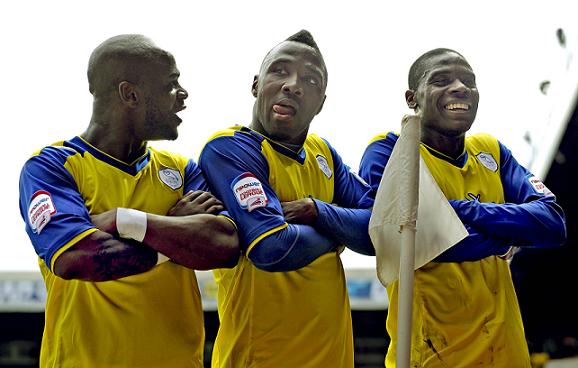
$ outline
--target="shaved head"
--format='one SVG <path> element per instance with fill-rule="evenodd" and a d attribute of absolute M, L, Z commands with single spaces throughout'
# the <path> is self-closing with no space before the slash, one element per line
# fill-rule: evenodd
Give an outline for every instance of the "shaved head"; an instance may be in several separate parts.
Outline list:
<path fill-rule="evenodd" d="M 142 66 L 153 63 L 157 64 L 170 62 L 173 58 L 171 54 L 161 49 L 157 46 L 148 38 L 142 35 L 134 34 L 127 34 L 125 35 L 119 35 L 108 39 L 95 48 L 90 57 L 87 72 L 90 93 L 96 97 L 115 90 L 120 82 L 127 81 L 134 83 L 138 83 L 142 76 Z"/>

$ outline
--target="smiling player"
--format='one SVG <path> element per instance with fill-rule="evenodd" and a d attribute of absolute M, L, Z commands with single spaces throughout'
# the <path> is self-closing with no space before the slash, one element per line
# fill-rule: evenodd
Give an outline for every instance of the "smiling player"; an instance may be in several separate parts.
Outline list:
<path fill-rule="evenodd" d="M 508 149 L 492 136 L 483 133 L 465 137 L 476 116 L 479 98 L 474 72 L 464 57 L 455 51 L 447 49 L 435 49 L 419 57 L 409 70 L 409 89 L 405 93 L 407 104 L 421 119 L 421 140 L 420 153 L 440 188 L 469 232 L 469 236 L 415 272 L 411 360 L 411 367 L 531 367 L 519 309 L 507 261 L 504 257 L 512 247 L 532 246 L 541 247 L 553 247 L 561 245 L 565 239 L 564 215 L 551 192 L 525 168 L 518 164 Z M 362 158 L 360 174 L 377 191 L 385 167 L 398 138 L 394 133 L 380 134 L 370 143 Z M 387 287 L 390 304 L 387 320 L 387 329 L 391 339 L 386 359 L 386 367 L 395 367 L 397 340 L 397 304 L 398 282 L 394 282 Z"/>

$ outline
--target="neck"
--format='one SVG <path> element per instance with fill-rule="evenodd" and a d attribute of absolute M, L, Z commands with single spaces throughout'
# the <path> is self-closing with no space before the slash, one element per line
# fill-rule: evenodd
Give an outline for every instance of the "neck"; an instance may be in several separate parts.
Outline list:
<path fill-rule="evenodd" d="M 439 134 L 423 134 L 427 132 L 422 131 L 421 138 L 421 142 L 441 153 L 453 159 L 459 158 L 464 151 L 465 143 L 465 135 L 455 136 L 450 136 Z"/>
<path fill-rule="evenodd" d="M 296 153 L 300 151 L 303 146 L 305 139 L 300 143 L 294 143 L 288 142 L 279 138 L 270 136 L 264 129 L 261 124 L 257 121 L 253 120 L 253 121 L 249 126 L 249 128 L 255 131 L 267 139 L 285 147 L 290 150 Z"/>
<path fill-rule="evenodd" d="M 115 122 L 98 119 L 93 116 L 88 127 L 81 137 L 96 148 L 120 161 L 127 163 L 131 163 L 146 152 L 146 141 L 142 141 L 134 138 L 130 131 L 123 130 L 123 123 Z"/>

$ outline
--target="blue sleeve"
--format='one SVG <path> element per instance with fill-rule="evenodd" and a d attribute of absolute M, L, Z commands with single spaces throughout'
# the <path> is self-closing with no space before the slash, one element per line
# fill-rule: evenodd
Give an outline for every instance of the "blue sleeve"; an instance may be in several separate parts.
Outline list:
<path fill-rule="evenodd" d="M 327 234 L 337 241 L 339 244 L 343 244 L 353 251 L 366 255 L 375 255 L 375 250 L 372 244 L 368 229 L 369 222 L 371 215 L 371 209 L 354 209 L 335 206 L 318 200 L 314 200 L 318 211 L 318 217 L 313 226 L 322 232 Z"/>
<path fill-rule="evenodd" d="M 301 259 L 315 259 L 334 246 L 334 240 L 319 233 L 310 237 L 311 232 L 317 233 L 314 229 L 295 231 L 286 223 L 279 199 L 268 182 L 269 170 L 268 164 L 261 152 L 260 142 L 248 133 L 236 132 L 234 136 L 219 137 L 209 142 L 201 152 L 199 164 L 207 179 L 211 192 L 223 202 L 231 217 L 237 225 L 242 247 L 250 254 L 260 248 L 258 254 L 269 253 L 268 247 L 275 246 L 268 258 L 262 259 L 258 264 L 274 263 L 273 255 L 279 255 L 278 247 L 284 247 L 288 253 L 284 261 L 286 265 L 294 254 Z M 289 251 L 297 241 L 304 251 L 310 252 L 309 257 Z M 294 262 L 302 267 L 301 263 Z"/>
<path fill-rule="evenodd" d="M 494 238 L 487 233 L 466 224 L 463 224 L 468 232 L 468 236 L 458 243 L 448 249 L 432 261 L 439 262 L 453 262 L 476 261 L 491 256 L 501 256 L 507 254 L 511 247 L 511 241 L 507 239 Z"/>
<path fill-rule="evenodd" d="M 340 156 L 329 143 L 325 141 L 332 155 L 334 176 L 334 195 L 333 202 L 341 207 L 352 208 L 371 208 L 373 205 L 373 198 L 371 195 L 371 188 L 366 181 L 353 171 L 345 164 Z"/>
<path fill-rule="evenodd" d="M 296 224 L 290 224 L 282 231 L 276 232 L 262 240 L 258 246 L 254 247 L 248 256 L 254 265 L 263 270 L 280 272 L 297 270 L 311 263 L 321 255 L 334 251 L 339 244 L 322 235 L 309 226 Z"/>
<path fill-rule="evenodd" d="M 502 255 L 507 253 L 511 244 L 507 240 L 494 237 L 478 228 L 464 224 L 468 231 L 469 235 L 463 240 L 447 250 L 435 259 L 435 261 L 442 262 L 459 262 L 483 259 L 489 256 L 496 255 Z M 362 158 L 360 165 L 360 175 L 371 185 L 373 196 L 377 193 L 382 176 L 399 136 L 391 132 L 386 135 L 385 139 L 379 139 L 369 144 Z"/>
<path fill-rule="evenodd" d="M 371 216 L 371 208 L 374 204 L 370 186 L 360 177 L 344 164 L 341 158 L 328 142 L 325 142 L 330 150 L 332 155 L 334 178 L 334 193 L 333 204 L 326 203 L 320 200 L 314 199 L 318 212 L 318 217 L 314 224 L 315 228 L 331 237 L 340 243 L 359 253 L 367 255 L 375 255 L 375 251 L 371 242 L 368 231 L 369 220 Z"/>
<path fill-rule="evenodd" d="M 54 254 L 62 247 L 79 235 L 88 230 L 94 228 L 84 201 L 71 174 L 67 171 L 64 165 L 68 156 L 77 153 L 71 149 L 63 147 L 46 147 L 40 154 L 29 159 L 24 165 L 20 175 L 19 190 L 20 194 L 19 203 L 21 215 L 25 222 L 26 231 L 38 255 L 50 269 Z"/>
<path fill-rule="evenodd" d="M 566 230 L 564 214 L 562 208 L 557 204 L 555 196 L 545 187 L 543 183 L 517 162 L 508 149 L 500 143 L 501 169 L 501 176 L 506 204 L 482 203 L 476 201 L 454 200 L 449 202 L 463 222 L 479 228 L 495 237 L 512 240 L 514 246 L 553 247 L 562 245 L 566 238 Z"/>
<path fill-rule="evenodd" d="M 369 144 L 362 157 L 359 170 L 359 175 L 369 184 L 372 189 L 371 196 L 375 198 L 386 165 L 391 155 L 399 136 L 391 132 L 386 135 L 386 138 L 377 140 Z"/>
<path fill-rule="evenodd" d="M 184 193 L 188 193 L 190 191 L 194 191 L 199 190 L 207 192 L 209 191 L 209 188 L 205 178 L 199 166 L 192 160 L 189 160 L 185 169 L 184 178 Z"/>

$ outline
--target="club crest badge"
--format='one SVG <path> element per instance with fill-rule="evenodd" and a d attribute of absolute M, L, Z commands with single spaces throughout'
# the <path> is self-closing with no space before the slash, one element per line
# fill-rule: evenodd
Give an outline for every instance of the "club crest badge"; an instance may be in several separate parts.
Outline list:
<path fill-rule="evenodd" d="M 231 188 L 240 207 L 250 212 L 257 208 L 266 206 L 268 202 L 268 199 L 262 184 L 259 179 L 249 172 L 245 172 L 234 179 L 231 185 Z"/>
<path fill-rule="evenodd" d="M 163 168 L 158 171 L 158 176 L 161 181 L 172 189 L 175 190 L 179 188 L 183 185 L 183 179 L 180 172 L 178 170 L 171 168 Z"/>
<path fill-rule="evenodd" d="M 319 167 L 326 177 L 329 179 L 332 177 L 332 171 L 329 166 L 327 159 L 323 156 L 321 155 L 317 155 L 316 158 Z"/>
<path fill-rule="evenodd" d="M 493 172 L 497 172 L 498 168 L 498 165 L 495 159 L 492 155 L 492 154 L 484 152 L 480 152 L 476 157 L 481 164 Z"/>
<path fill-rule="evenodd" d="M 28 209 L 28 217 L 29 223 L 34 233 L 40 234 L 42 230 L 49 222 L 52 216 L 57 212 L 50 193 L 46 191 L 41 190 L 34 193 L 30 202 Z"/>

